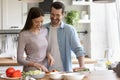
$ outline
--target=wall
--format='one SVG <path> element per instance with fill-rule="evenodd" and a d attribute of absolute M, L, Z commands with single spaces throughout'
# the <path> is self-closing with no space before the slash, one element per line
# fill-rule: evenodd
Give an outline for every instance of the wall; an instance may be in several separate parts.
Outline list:
<path fill-rule="evenodd" d="M 109 44 L 108 49 L 109 53 L 108 51 L 109 55 L 108 53 L 109 59 L 109 60 L 114 61 L 120 61 L 120 54 L 119 56 L 120 50 L 120 31 L 119 30 L 120 24 L 119 20 L 120 18 L 119 14 L 120 15 L 119 11 L 120 7 L 119 6 L 116 10 L 116 3 L 110 3 L 112 4 L 108 4 L 106 5 L 107 11 L 106 9 L 107 13 L 108 13 L 110 14 L 106 15 L 107 19 L 107 31 L 108 35 L 107 33 L 108 37 L 108 46 Z M 118 7 L 119 5 L 118 4 L 120 3 L 117 3 Z"/>
<path fill-rule="evenodd" d="M 91 12 L 92 16 L 91 14 L 92 23 L 91 27 L 92 25 L 91 30 L 91 57 L 95 59 L 102 58 L 104 58 L 105 50 L 106 49 L 108 44 L 107 41 L 107 36 L 106 27 L 106 23 L 105 8 L 105 4 L 99 4 L 93 3 L 92 8 L 92 12 L 91 10 L 92 14 Z"/>

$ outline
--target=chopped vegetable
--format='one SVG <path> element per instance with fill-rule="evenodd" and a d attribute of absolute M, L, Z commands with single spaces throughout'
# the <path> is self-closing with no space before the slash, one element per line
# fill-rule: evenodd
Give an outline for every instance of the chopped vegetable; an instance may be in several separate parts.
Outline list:
<path fill-rule="evenodd" d="M 23 72 L 24 75 L 27 76 L 32 75 L 36 75 L 42 73 L 42 71 L 40 70 L 31 70 L 27 72 Z"/>

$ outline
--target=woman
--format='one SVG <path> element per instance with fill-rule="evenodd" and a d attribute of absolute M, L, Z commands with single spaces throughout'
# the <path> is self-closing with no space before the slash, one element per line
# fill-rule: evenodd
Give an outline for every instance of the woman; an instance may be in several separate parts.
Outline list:
<path fill-rule="evenodd" d="M 48 44 L 47 39 L 47 29 L 44 27 L 42 27 L 44 15 L 41 9 L 36 7 L 32 7 L 29 12 L 27 18 L 24 28 L 22 30 L 19 35 L 18 48 L 17 55 L 17 59 L 18 63 L 22 64 L 24 66 L 23 70 L 26 72 L 30 70 L 42 69 L 43 71 L 48 72 L 48 69 L 46 68 L 47 64 L 47 57 L 49 62 L 49 64 L 52 59 L 53 58 L 49 55 L 51 54 L 46 54 Z M 24 58 L 24 50 L 26 54 L 26 58 Z M 52 66 L 52 63 L 51 64 Z"/>

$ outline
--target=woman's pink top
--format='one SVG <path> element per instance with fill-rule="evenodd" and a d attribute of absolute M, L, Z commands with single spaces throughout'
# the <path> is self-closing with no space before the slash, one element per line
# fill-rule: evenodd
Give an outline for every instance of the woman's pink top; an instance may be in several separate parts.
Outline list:
<path fill-rule="evenodd" d="M 19 63 L 24 66 L 24 71 L 35 70 L 37 69 L 33 67 L 29 67 L 28 64 L 30 61 L 35 62 L 42 64 L 45 64 L 43 65 L 47 66 L 46 56 L 47 46 L 48 48 L 47 35 L 47 29 L 44 27 L 43 26 L 40 30 L 39 34 L 36 34 L 38 35 L 31 33 L 33 32 L 28 31 L 24 31 L 20 32 L 19 37 L 18 43 L 17 58 L 18 63 Z M 26 54 L 26 58 L 24 57 L 24 53 Z"/>

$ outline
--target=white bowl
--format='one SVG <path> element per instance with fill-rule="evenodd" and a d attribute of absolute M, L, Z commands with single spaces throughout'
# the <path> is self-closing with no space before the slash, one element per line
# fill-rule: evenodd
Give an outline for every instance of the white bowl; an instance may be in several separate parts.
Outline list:
<path fill-rule="evenodd" d="M 42 72 L 39 74 L 32 75 L 30 76 L 36 79 L 43 78 L 45 76 L 45 72 Z"/>
<path fill-rule="evenodd" d="M 63 74 L 60 72 L 53 72 L 49 74 L 49 78 L 52 79 L 62 79 L 63 78 Z"/>
<path fill-rule="evenodd" d="M 63 75 L 64 79 L 65 80 L 82 80 L 83 79 L 85 75 L 80 73 L 78 73 L 74 72 L 76 73 L 67 73 Z"/>

